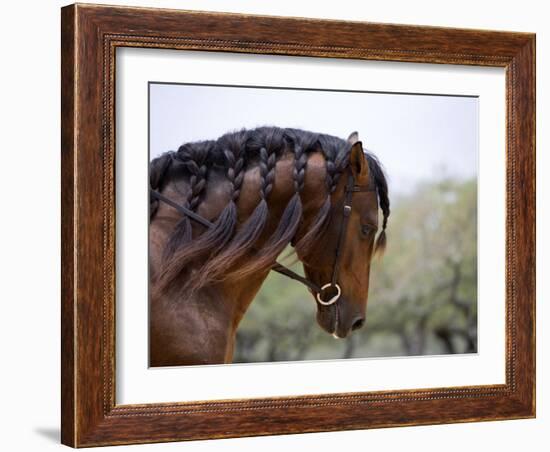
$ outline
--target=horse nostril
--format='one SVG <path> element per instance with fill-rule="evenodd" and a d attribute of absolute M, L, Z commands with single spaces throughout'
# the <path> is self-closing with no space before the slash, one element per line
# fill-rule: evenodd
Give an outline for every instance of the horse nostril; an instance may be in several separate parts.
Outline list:
<path fill-rule="evenodd" d="M 365 319 L 363 318 L 359 318 L 353 323 L 352 328 L 352 330 L 356 330 L 361 328 L 363 325 L 365 321 Z"/>

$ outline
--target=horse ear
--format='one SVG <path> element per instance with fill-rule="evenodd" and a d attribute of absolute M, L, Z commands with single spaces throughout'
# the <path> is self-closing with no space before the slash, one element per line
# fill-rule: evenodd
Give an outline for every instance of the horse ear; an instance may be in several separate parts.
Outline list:
<path fill-rule="evenodd" d="M 359 136 L 357 131 L 353 131 L 349 136 L 347 140 L 351 145 L 353 145 L 357 142 L 359 141 Z"/>
<path fill-rule="evenodd" d="M 350 163 L 352 172 L 355 178 L 358 179 L 364 177 L 368 175 L 368 164 L 360 141 L 356 141 L 352 146 L 350 156 Z"/>

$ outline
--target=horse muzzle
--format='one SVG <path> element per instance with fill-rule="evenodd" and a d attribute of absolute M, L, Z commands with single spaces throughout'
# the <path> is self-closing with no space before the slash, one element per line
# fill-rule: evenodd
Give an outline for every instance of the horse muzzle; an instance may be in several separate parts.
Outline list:
<path fill-rule="evenodd" d="M 318 304 L 316 319 L 319 325 L 323 330 L 339 339 L 347 337 L 351 332 L 359 329 L 364 325 L 365 321 L 364 315 L 352 309 L 351 312 L 344 306 L 345 300 L 341 299 L 344 303 L 340 303 L 340 302 L 327 305 Z"/>

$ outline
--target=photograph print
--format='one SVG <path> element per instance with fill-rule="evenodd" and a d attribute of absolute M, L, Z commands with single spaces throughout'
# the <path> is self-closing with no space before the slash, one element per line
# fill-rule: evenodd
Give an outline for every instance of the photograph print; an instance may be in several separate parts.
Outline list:
<path fill-rule="evenodd" d="M 478 97 L 452 95 L 189 84 L 149 82 L 149 363 L 150 367 L 399 357 L 477 353 L 477 241 Z"/>

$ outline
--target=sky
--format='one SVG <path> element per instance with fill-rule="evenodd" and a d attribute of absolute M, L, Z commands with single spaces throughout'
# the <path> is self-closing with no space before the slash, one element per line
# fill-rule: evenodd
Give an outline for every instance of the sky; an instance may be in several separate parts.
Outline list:
<path fill-rule="evenodd" d="M 298 128 L 347 138 L 351 132 L 357 131 L 364 147 L 376 155 L 384 166 L 392 194 L 408 194 L 417 184 L 450 176 L 461 179 L 476 178 L 478 147 L 478 97 L 437 96 L 431 95 L 284 89 L 150 83 L 149 133 L 151 159 L 169 150 L 176 150 L 182 143 L 207 139 L 215 139 L 229 131 L 266 125 Z"/>

